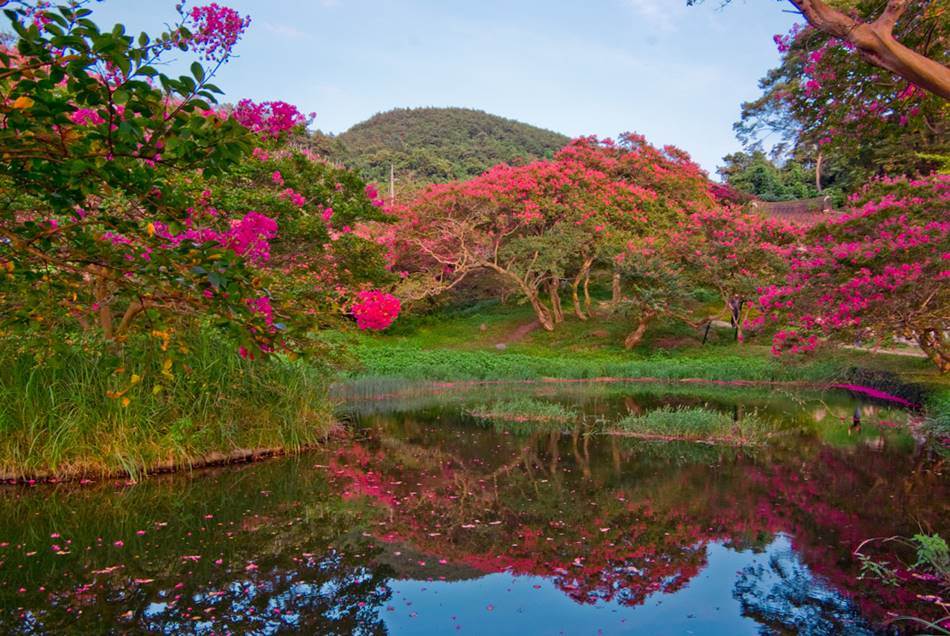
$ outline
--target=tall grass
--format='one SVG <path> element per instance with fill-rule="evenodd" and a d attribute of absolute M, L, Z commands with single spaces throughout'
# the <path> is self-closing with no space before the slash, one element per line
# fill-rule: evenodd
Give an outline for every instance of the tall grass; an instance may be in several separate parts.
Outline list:
<path fill-rule="evenodd" d="M 214 452 L 227 453 L 236 449 L 277 448 L 293 450 L 317 441 L 329 431 L 332 415 L 327 394 L 329 371 L 318 366 L 276 358 L 254 362 L 241 359 L 230 344 L 211 332 L 202 331 L 188 338 L 182 364 L 166 367 L 168 356 L 157 339 L 145 336 L 127 343 L 118 354 L 99 342 L 60 346 L 55 355 L 38 361 L 30 347 L 10 339 L 0 340 L 0 474 L 22 476 L 46 474 L 65 476 L 100 475 L 124 471 L 135 476 L 160 463 L 190 464 Z"/>
<path fill-rule="evenodd" d="M 730 414 L 705 408 L 689 407 L 666 407 L 652 410 L 640 415 L 630 415 L 611 426 L 610 430 L 625 432 L 638 436 L 700 441 L 723 442 L 738 444 L 760 443 L 766 439 L 774 428 L 754 414 L 735 419 Z"/>
<path fill-rule="evenodd" d="M 565 422 L 577 417 L 577 411 L 558 403 L 539 400 L 525 396 L 521 396 L 516 398 L 498 401 L 488 404 L 481 404 L 471 409 L 467 412 L 474 417 L 487 420 L 499 419 L 529 422 Z"/>

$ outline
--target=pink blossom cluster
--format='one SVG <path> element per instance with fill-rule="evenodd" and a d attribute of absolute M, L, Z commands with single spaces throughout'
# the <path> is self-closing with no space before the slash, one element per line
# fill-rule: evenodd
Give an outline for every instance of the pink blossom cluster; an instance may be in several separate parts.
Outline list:
<path fill-rule="evenodd" d="M 276 329 L 273 316 L 273 309 L 270 298 L 266 296 L 246 299 L 245 302 L 252 313 L 262 316 L 265 323 L 272 331 Z"/>
<path fill-rule="evenodd" d="M 238 103 L 233 112 L 232 116 L 241 124 L 253 132 L 260 134 L 266 138 L 277 138 L 281 133 L 299 126 L 307 126 L 315 116 L 312 112 L 309 117 L 302 114 L 297 107 L 282 101 L 268 101 L 256 103 L 248 99 L 242 99 Z"/>
<path fill-rule="evenodd" d="M 306 197 L 292 188 L 286 188 L 280 193 L 279 197 L 288 199 L 292 203 L 298 207 L 303 207 L 306 202 Z"/>
<path fill-rule="evenodd" d="M 191 227 L 174 235 L 163 223 L 154 223 L 156 235 L 166 240 L 170 246 L 176 247 L 184 243 L 202 244 L 207 243 L 215 243 L 228 248 L 255 264 L 266 262 L 270 256 L 270 242 L 277 234 L 278 225 L 274 219 L 253 211 L 247 213 L 240 219 L 234 220 L 225 232 L 209 227 Z"/>
<path fill-rule="evenodd" d="M 350 310 L 357 322 L 357 326 L 362 330 L 383 330 L 389 327 L 399 314 L 401 309 L 401 304 L 398 298 L 390 294 L 376 290 L 357 292 L 357 302 L 353 303 Z"/>
<path fill-rule="evenodd" d="M 82 126 L 91 125 L 100 125 L 105 123 L 105 119 L 95 110 L 87 108 L 79 108 L 70 114 L 69 117 L 74 124 Z"/>
<path fill-rule="evenodd" d="M 246 213 L 243 218 L 233 223 L 222 239 L 223 244 L 231 249 L 236 253 L 244 256 L 250 261 L 256 263 L 266 262 L 270 256 L 270 246 L 269 241 L 277 235 L 278 225 L 276 220 L 254 211 Z"/>
<path fill-rule="evenodd" d="M 796 341 L 786 332 L 779 332 L 773 342 L 775 352 L 808 350 L 812 337 L 829 337 L 837 333 L 902 334 L 942 328 L 941 315 L 950 315 L 940 304 L 948 298 L 942 288 L 948 276 L 946 262 L 950 247 L 950 219 L 945 215 L 950 206 L 950 175 L 936 175 L 922 179 L 883 179 L 870 184 L 868 194 L 860 193 L 851 199 L 852 210 L 815 229 L 815 240 L 789 259 L 791 268 L 785 285 L 773 285 L 760 290 L 759 305 L 765 318 L 777 320 L 787 316 L 795 326 Z"/>
<path fill-rule="evenodd" d="M 190 41 L 194 48 L 207 60 L 218 62 L 223 61 L 229 57 L 236 43 L 250 24 L 250 16 L 242 17 L 236 10 L 214 3 L 204 6 L 195 7 L 188 13 L 191 23 L 192 37 Z"/>

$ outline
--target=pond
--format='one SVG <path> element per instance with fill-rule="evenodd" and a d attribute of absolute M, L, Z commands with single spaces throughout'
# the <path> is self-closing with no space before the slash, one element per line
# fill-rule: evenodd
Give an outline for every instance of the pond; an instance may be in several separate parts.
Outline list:
<path fill-rule="evenodd" d="M 536 384 L 517 385 L 353 385 L 339 390 L 341 416 L 351 433 L 299 457 L 129 482 L 0 489 L 0 633 L 322 633 L 661 634 L 874 633 L 891 611 L 932 617 L 935 608 L 914 589 L 863 579 L 852 549 L 866 538 L 948 531 L 947 483 L 936 461 L 907 433 L 908 412 L 843 393 L 798 393 L 769 389 L 632 384 Z M 752 420 L 769 427 L 769 435 L 720 444 L 641 437 L 615 425 L 624 418 L 646 423 L 651 412 L 674 418 L 683 413 L 717 413 L 737 427 Z"/>

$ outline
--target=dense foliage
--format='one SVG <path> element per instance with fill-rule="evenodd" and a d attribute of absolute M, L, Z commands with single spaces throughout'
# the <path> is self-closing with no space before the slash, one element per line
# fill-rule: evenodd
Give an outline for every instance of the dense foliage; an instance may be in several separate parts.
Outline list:
<path fill-rule="evenodd" d="M 382 218 L 380 199 L 358 177 L 294 148 L 292 137 L 310 120 L 289 103 L 240 101 L 233 109 L 213 106 L 218 88 L 210 82 L 250 22 L 232 10 L 215 4 L 180 11 L 180 22 L 158 37 L 127 35 L 121 26 L 104 32 L 90 19 L 91 11 L 82 4 L 41 10 L 28 3 L 14 3 L 5 12 L 17 37 L 15 50 L 0 51 L 0 148 L 0 232 L 3 238 L 0 255 L 6 276 L 2 290 L 4 328 L 61 341 L 81 332 L 98 334 L 106 341 L 121 342 L 133 331 L 155 332 L 167 341 L 177 325 L 213 323 L 241 341 L 241 352 L 251 356 L 280 347 L 298 349 L 310 328 L 346 311 L 352 292 L 382 277 L 382 262 L 376 244 L 353 236 L 351 226 L 361 220 Z M 175 48 L 196 56 L 188 75 L 174 78 L 157 71 Z"/>
<path fill-rule="evenodd" d="M 880 341 L 895 336 L 915 341 L 944 373 L 950 370 L 950 289 L 948 285 L 950 253 L 950 176 L 942 175 L 924 179 L 885 179 L 871 184 L 852 198 L 849 212 L 812 230 L 811 241 L 791 258 L 791 271 L 784 284 L 771 286 L 758 302 L 770 318 L 789 320 L 791 326 L 776 333 L 774 351 L 811 351 L 824 339 Z"/>
<path fill-rule="evenodd" d="M 392 165 L 400 190 L 407 184 L 437 182 L 474 177 L 496 164 L 528 161 L 548 157 L 567 143 L 568 138 L 553 132 L 476 110 L 460 108 L 414 108 L 397 109 L 376 115 L 350 128 L 334 139 L 344 147 L 341 158 L 358 169 L 365 178 L 382 183 L 388 181 Z"/>
<path fill-rule="evenodd" d="M 565 318 L 560 299 L 561 283 L 570 283 L 575 314 L 584 321 L 591 310 L 587 284 L 595 262 L 619 269 L 617 256 L 657 232 L 671 229 L 689 214 L 714 204 L 705 174 L 682 151 L 673 147 L 658 149 L 638 135 L 626 134 L 617 142 L 587 138 L 576 139 L 551 159 L 522 166 L 499 165 L 474 179 L 433 186 L 397 211 L 401 219 L 395 235 L 398 267 L 406 273 L 407 285 L 417 297 L 452 288 L 473 272 L 488 270 L 514 289 L 531 305 L 541 326 L 550 331 Z M 618 270 L 615 309 L 620 301 L 620 274 Z M 585 301 L 580 300 L 579 288 L 583 288 Z"/>
<path fill-rule="evenodd" d="M 874 65 L 855 54 L 855 45 L 811 27 L 796 26 L 786 35 L 775 36 L 782 62 L 761 80 L 762 96 L 742 106 L 742 119 L 735 125 L 741 140 L 752 146 L 767 136 L 778 136 L 794 157 L 811 169 L 821 159 L 824 183 L 836 184 L 846 192 L 854 191 L 873 176 L 926 173 L 939 166 L 941 156 L 950 154 L 947 125 L 950 102 Z M 904 45 L 931 55 L 938 61 L 946 65 L 950 24 L 942 2 L 911 1 L 896 27 Z M 874 0 L 860 0 L 852 8 L 856 15 L 870 16 L 878 14 L 881 3 Z"/>
<path fill-rule="evenodd" d="M 765 201 L 781 201 L 810 198 L 819 195 L 816 173 L 797 161 L 789 160 L 779 166 L 761 151 L 757 150 L 750 152 L 736 152 L 723 157 L 723 165 L 717 169 L 725 183 L 739 191 Z"/>

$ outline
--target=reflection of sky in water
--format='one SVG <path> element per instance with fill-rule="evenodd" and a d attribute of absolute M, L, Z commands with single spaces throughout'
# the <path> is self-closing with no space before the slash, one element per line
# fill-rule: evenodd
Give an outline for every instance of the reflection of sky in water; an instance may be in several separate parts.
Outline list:
<path fill-rule="evenodd" d="M 407 580 L 391 581 L 392 601 L 380 612 L 390 634 L 435 634 L 458 631 L 496 636 L 535 634 L 616 634 L 709 634 L 754 635 L 762 633 L 763 624 L 743 613 L 743 603 L 776 619 L 776 625 L 793 626 L 803 633 L 846 633 L 858 635 L 872 632 L 855 622 L 855 610 L 851 602 L 813 576 L 793 551 L 788 538 L 780 534 L 762 552 L 736 551 L 717 543 L 707 545 L 708 564 L 685 588 L 673 593 L 653 593 L 640 606 L 628 607 L 616 602 L 599 602 L 590 606 L 572 601 L 547 578 L 496 573 L 470 580 L 452 582 Z M 785 599 L 780 593 L 791 585 L 796 593 Z M 783 569 L 784 577 L 774 567 L 778 561 Z M 737 583 L 743 583 L 741 598 Z"/>

